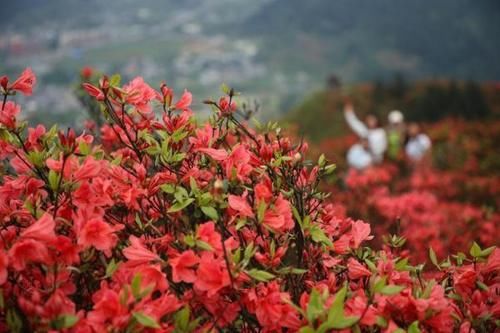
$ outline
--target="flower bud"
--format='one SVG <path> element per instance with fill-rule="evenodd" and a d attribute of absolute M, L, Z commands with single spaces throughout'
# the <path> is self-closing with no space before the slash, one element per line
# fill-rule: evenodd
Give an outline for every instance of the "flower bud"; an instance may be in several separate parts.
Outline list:
<path fill-rule="evenodd" d="M 302 158 L 302 155 L 298 152 L 296 152 L 293 157 L 293 162 L 296 163 L 300 162 Z"/>

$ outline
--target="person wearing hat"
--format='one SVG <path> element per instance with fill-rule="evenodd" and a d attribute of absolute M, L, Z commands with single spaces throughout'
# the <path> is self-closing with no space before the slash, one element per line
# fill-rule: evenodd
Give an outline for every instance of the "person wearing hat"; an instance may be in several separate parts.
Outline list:
<path fill-rule="evenodd" d="M 346 101 L 344 107 L 344 114 L 346 121 L 351 129 L 356 133 L 361 140 L 366 140 L 367 146 L 367 150 L 372 157 L 371 159 L 375 165 L 383 161 L 384 154 L 387 148 L 387 139 L 385 130 L 380 126 L 377 117 L 371 114 L 366 116 L 365 122 L 358 119 L 354 112 L 354 111 L 351 101 Z"/>
<path fill-rule="evenodd" d="M 404 143 L 405 130 L 404 117 L 401 111 L 397 110 L 392 110 L 388 115 L 387 137 L 388 141 L 388 157 L 393 160 L 397 160 L 399 156 Z"/>

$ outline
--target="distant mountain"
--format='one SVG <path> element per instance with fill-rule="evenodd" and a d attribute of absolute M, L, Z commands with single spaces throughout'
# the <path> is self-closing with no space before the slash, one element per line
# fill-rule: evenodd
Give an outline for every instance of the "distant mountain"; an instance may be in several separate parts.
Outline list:
<path fill-rule="evenodd" d="M 0 73 L 12 75 L 21 71 L 24 66 L 32 66 L 39 75 L 40 87 L 51 85 L 64 86 L 76 78 L 80 67 L 86 64 L 108 73 L 121 72 L 126 79 L 140 74 L 153 84 L 165 79 L 177 89 L 188 87 L 200 98 L 217 96 L 219 83 L 225 82 L 248 96 L 261 102 L 265 111 L 264 118 L 279 117 L 313 91 L 322 89 L 333 74 L 347 91 L 351 84 L 370 81 L 388 81 L 397 74 L 409 80 L 440 78 L 467 80 L 500 80 L 500 0 L 201 0 L 16 0 L 2 2 L 0 14 Z"/>
<path fill-rule="evenodd" d="M 279 68 L 287 68 L 287 63 L 300 64 L 305 68 L 325 77 L 329 71 L 349 81 L 393 76 L 396 71 L 412 78 L 432 77 L 452 77 L 466 79 L 500 79 L 500 44 L 498 40 L 500 32 L 500 0 L 442 0 L 438 1 L 424 0 L 379 0 L 375 1 L 361 0 L 275 0 L 266 5 L 239 27 L 238 34 L 260 37 L 266 46 L 263 58 Z"/>

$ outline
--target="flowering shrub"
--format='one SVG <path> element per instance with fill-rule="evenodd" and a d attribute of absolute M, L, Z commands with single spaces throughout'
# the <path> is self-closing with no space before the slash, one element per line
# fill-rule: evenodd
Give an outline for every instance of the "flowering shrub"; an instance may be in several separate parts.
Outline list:
<path fill-rule="evenodd" d="M 405 240 L 393 235 L 379 252 L 364 245 L 372 238 L 370 224 L 345 217 L 344 211 L 317 188 L 321 180 L 335 169 L 322 157 L 312 165 L 304 159 L 307 144 L 293 144 L 274 123 L 255 131 L 236 118 L 238 107 L 231 89 L 218 101 L 205 101 L 215 111 L 208 121 L 198 126 L 190 109 L 192 95 L 186 90 L 178 99 L 164 83 L 157 92 L 139 77 L 122 86 L 119 76 L 101 78 L 98 85 L 84 84 L 85 91 L 98 101 L 106 122 L 101 129 L 100 143 L 91 134 L 42 127 L 29 128 L 17 118 L 22 108 L 10 99 L 18 92 L 31 95 L 36 76 L 28 69 L 12 85 L 6 77 L 0 78 L 2 101 L 0 115 L 0 158 L 3 166 L 0 187 L 0 331 L 131 332 L 291 331 L 310 332 L 348 331 L 361 332 L 492 332 L 500 326 L 500 249 L 482 248 L 474 243 L 469 253 L 441 259 L 431 250 L 430 261 L 436 266 L 434 273 L 423 272 L 423 264 L 411 265 L 407 253 L 401 247 Z M 157 107 L 162 117 L 154 116 Z"/>

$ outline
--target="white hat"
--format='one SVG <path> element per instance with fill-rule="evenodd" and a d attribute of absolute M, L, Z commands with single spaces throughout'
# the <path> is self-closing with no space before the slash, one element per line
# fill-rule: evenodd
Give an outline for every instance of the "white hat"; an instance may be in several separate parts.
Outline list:
<path fill-rule="evenodd" d="M 392 110 L 388 115 L 388 119 L 389 123 L 394 124 L 398 124 L 403 122 L 404 118 L 403 114 L 398 110 Z"/>

